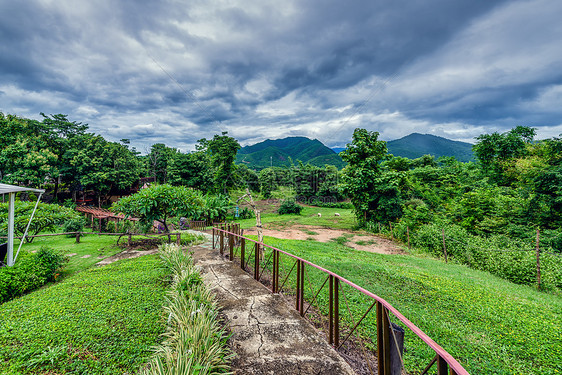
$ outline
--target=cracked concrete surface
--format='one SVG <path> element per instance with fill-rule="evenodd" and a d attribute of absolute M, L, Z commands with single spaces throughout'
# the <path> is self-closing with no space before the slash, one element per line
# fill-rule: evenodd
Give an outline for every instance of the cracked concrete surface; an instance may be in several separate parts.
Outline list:
<path fill-rule="evenodd" d="M 273 374 L 277 375 L 290 374 L 327 374 L 350 375 L 354 374 L 352 369 L 320 335 L 315 329 L 292 308 L 282 296 L 271 294 L 269 290 L 254 280 L 236 265 L 220 257 L 217 250 L 212 250 L 210 242 L 191 248 L 196 265 L 200 266 L 205 283 L 217 296 L 222 314 L 232 334 L 229 344 L 237 356 L 232 363 L 232 369 L 235 374 Z"/>

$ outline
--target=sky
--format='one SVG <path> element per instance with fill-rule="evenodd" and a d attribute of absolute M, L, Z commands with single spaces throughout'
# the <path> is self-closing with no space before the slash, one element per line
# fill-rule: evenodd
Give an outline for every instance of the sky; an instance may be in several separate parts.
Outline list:
<path fill-rule="evenodd" d="M 152 144 L 161 143 L 189 152 L 198 140 L 226 131 L 243 145 L 290 136 L 313 137 L 334 148 L 349 143 L 355 127 L 380 132 L 380 140 L 393 140 L 415 132 L 473 143 L 479 134 L 505 131 L 519 125 L 536 127 L 538 138 L 549 138 L 562 134 L 562 0 L 495 1 L 491 0 L 259 0 L 192 1 L 96 0 L 0 0 L 0 112 L 41 120 L 41 114 L 66 114 L 70 120 L 88 124 L 91 131 L 113 141 L 127 138 L 140 152 L 147 152 Z"/>

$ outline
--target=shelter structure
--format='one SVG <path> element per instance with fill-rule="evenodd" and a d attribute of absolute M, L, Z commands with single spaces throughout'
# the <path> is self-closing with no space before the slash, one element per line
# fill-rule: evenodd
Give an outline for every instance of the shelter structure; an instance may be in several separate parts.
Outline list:
<path fill-rule="evenodd" d="M 7 255 L 7 266 L 13 266 L 29 229 L 29 226 L 32 220 L 40 200 L 45 191 L 42 189 L 37 189 L 5 184 L 0 184 L 0 194 L 8 194 L 8 228 Z M 32 213 L 16 254 L 14 258 L 13 246 L 14 242 L 15 202 L 15 195 L 20 192 L 33 192 L 39 194 L 35 207 Z M 0 262 L 3 261 L 3 256 L 0 260 Z"/>

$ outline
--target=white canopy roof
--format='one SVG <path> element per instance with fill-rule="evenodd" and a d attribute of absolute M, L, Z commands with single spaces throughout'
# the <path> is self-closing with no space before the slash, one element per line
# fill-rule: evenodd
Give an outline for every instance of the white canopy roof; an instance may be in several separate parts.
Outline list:
<path fill-rule="evenodd" d="M 4 184 L 0 183 L 0 194 L 5 194 L 14 192 L 31 191 L 37 193 L 43 193 L 46 191 L 42 189 L 37 189 L 25 187 L 16 186 L 14 185 Z"/>

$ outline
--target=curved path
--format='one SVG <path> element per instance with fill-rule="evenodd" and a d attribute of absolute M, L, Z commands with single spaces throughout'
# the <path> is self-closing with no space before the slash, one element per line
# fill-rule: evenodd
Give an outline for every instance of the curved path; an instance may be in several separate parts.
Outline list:
<path fill-rule="evenodd" d="M 223 318 L 224 318 L 232 335 L 229 340 L 230 347 L 237 355 L 231 365 L 235 374 L 273 374 L 277 375 L 318 374 L 350 375 L 355 374 L 351 368 L 305 319 L 300 316 L 285 300 L 282 296 L 273 294 L 260 283 L 254 280 L 238 267 L 220 256 L 217 250 L 211 249 L 211 243 L 207 242 L 201 245 L 191 247 L 195 264 L 201 267 L 205 284 L 216 293 Z"/>

